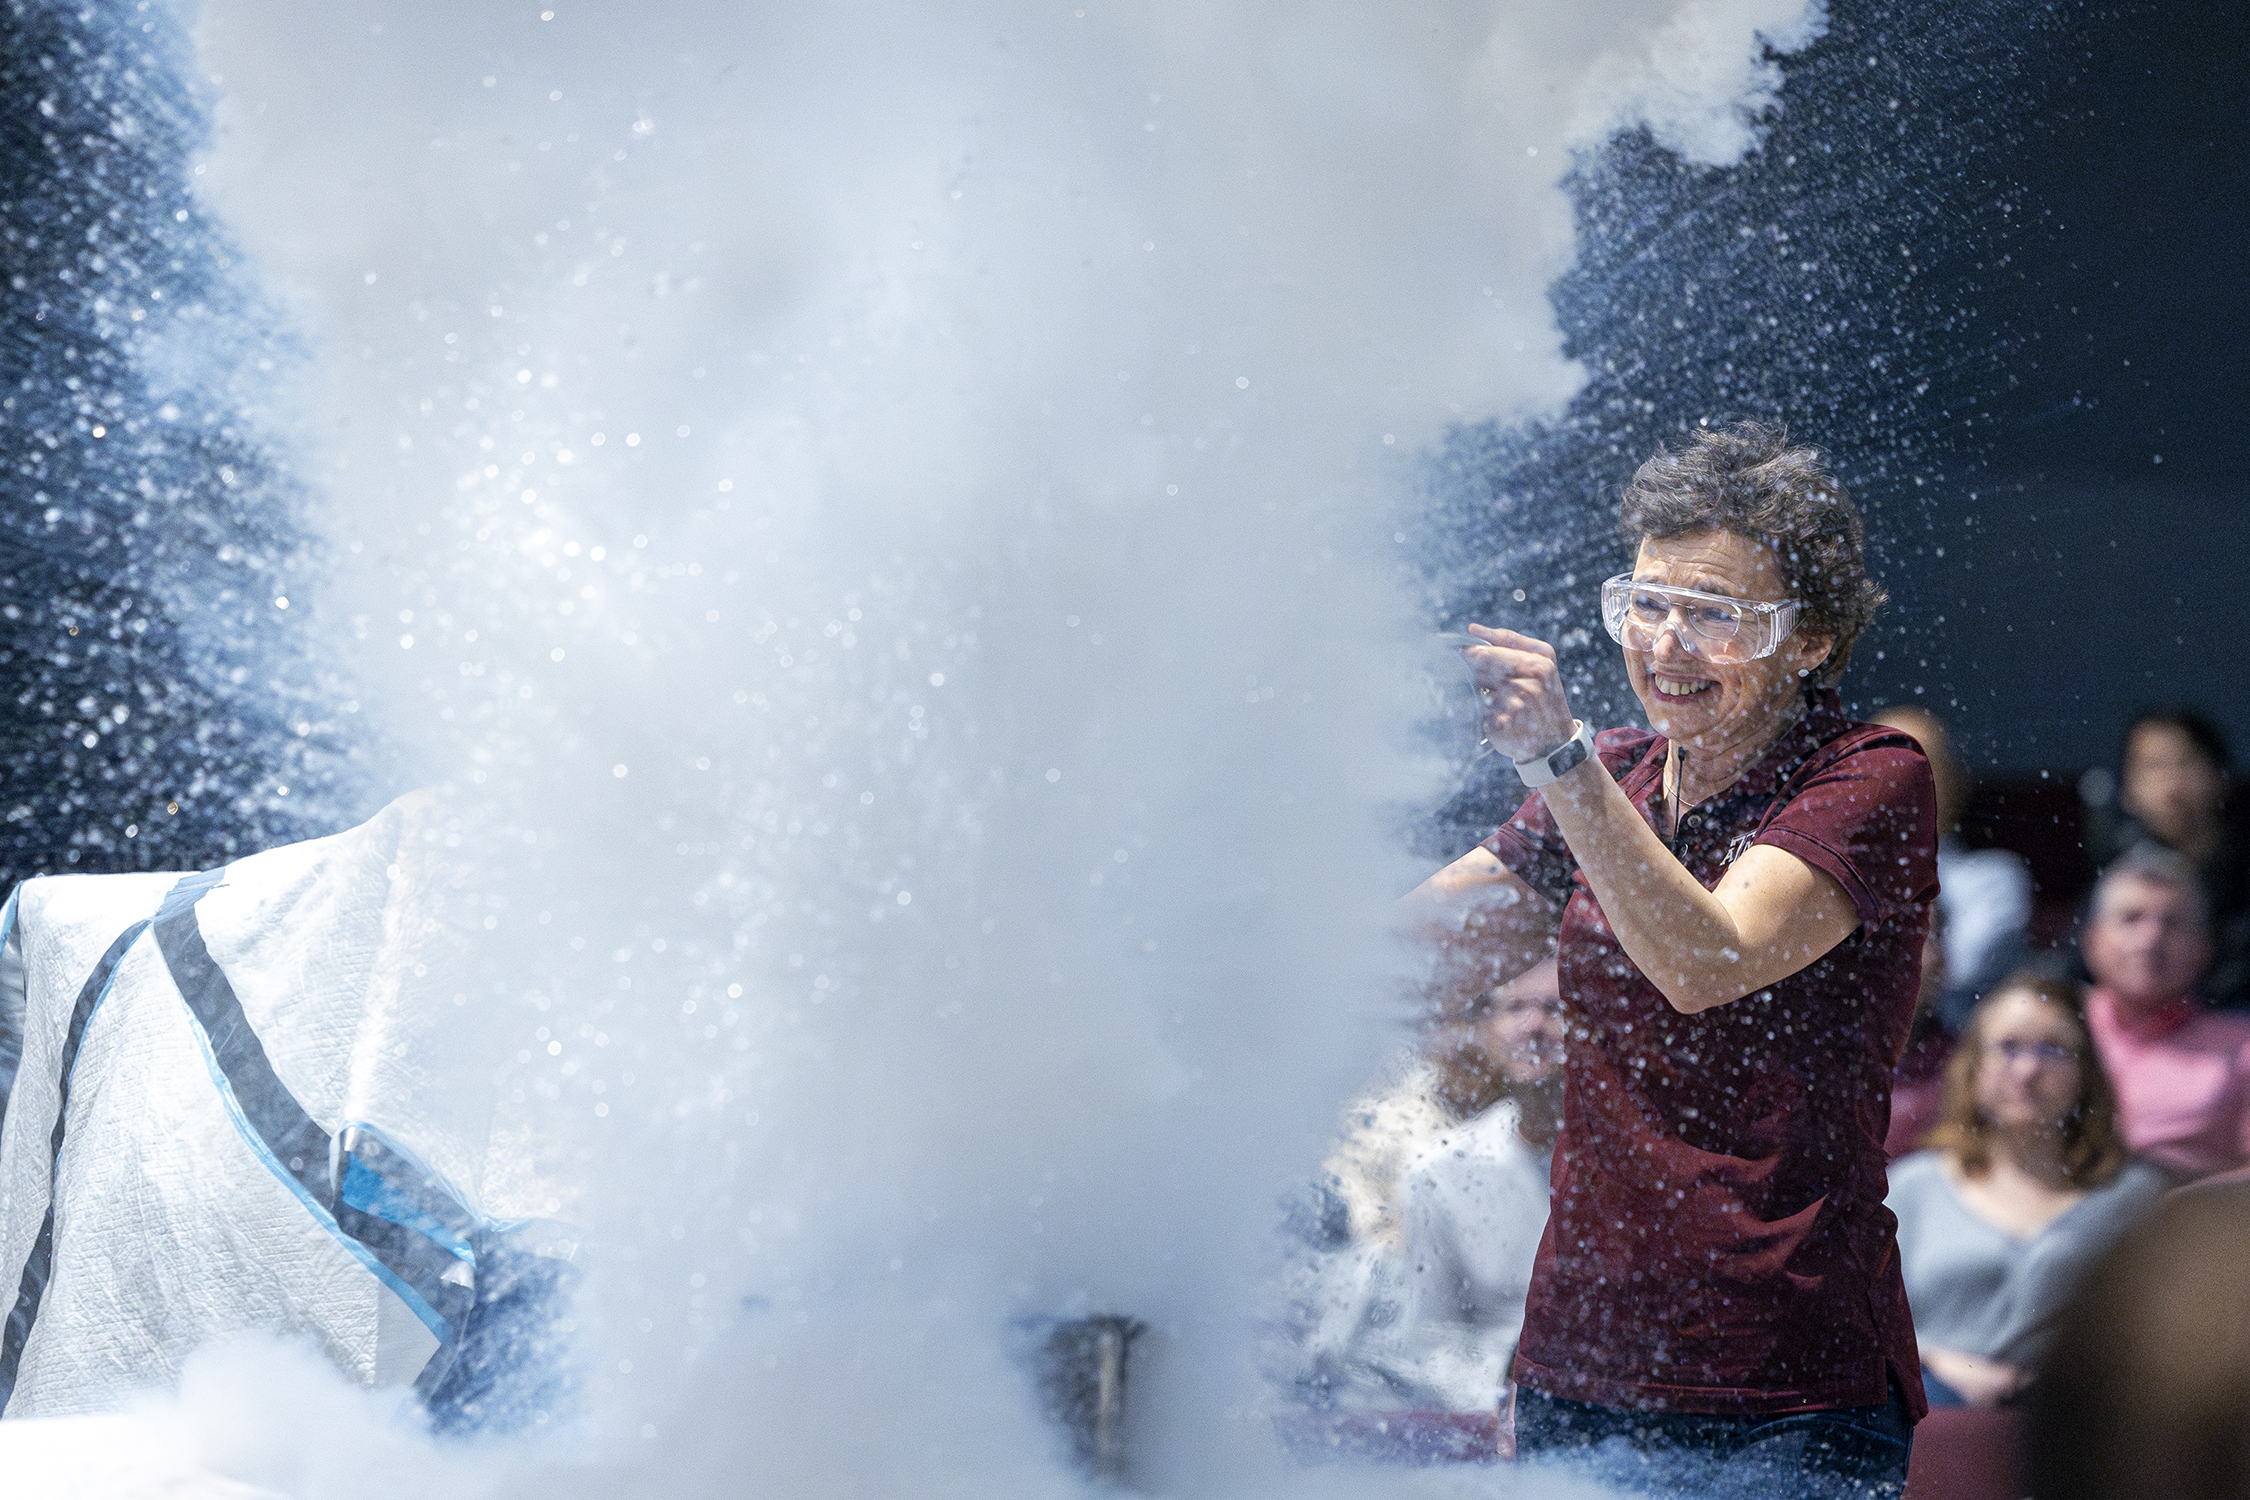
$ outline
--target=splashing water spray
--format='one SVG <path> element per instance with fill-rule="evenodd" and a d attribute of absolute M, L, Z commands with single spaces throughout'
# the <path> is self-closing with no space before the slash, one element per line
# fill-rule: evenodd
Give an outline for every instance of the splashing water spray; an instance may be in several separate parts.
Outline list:
<path fill-rule="evenodd" d="M 255 298 L 203 305 L 240 360 L 178 320 L 139 353 L 152 403 L 218 360 L 251 385 L 230 422 L 299 479 L 306 549 L 283 584 L 306 724 L 269 737 L 337 747 L 292 789 L 306 818 L 250 842 L 339 829 L 415 785 L 438 785 L 460 836 L 460 913 L 488 943 L 460 1024 L 545 1213 L 581 1231 L 576 1416 L 504 1438 L 427 1438 L 291 1345 L 228 1344 L 129 1414 L 0 1427 L 0 1447 L 97 1492 L 125 1446 L 196 1475 L 297 1495 L 1072 1493 L 1082 1476 L 1020 1356 L 1025 1318 L 1098 1330 L 1096 1470 L 1155 1493 L 1303 1492 L 1271 1438 L 1251 1333 L 1280 1193 L 1316 1162 L 1336 1107 L 1376 1054 L 1391 995 L 1386 906 L 1419 873 L 1396 841 L 1397 808 L 1443 795 L 1446 774 L 1412 736 L 1420 614 L 1403 563 L 1416 457 L 1456 423 L 1550 414 L 1578 387 L 1543 292 L 1574 253 L 1562 172 L 1615 129 L 1641 125 L 1690 162 L 1722 165 L 1753 148 L 1785 54 L 1818 36 L 1825 13 L 1799 2 L 1440 5 L 1410 24 L 1343 6 L 643 6 L 271 5 L 207 0 L 189 32 L 161 5 L 48 18 L 75 72 L 177 177 L 164 204 Z M 269 672 L 280 648 L 190 629 L 222 579 L 173 611 L 190 681 Z M 155 482 L 210 460 L 179 444 L 143 462 Z"/>

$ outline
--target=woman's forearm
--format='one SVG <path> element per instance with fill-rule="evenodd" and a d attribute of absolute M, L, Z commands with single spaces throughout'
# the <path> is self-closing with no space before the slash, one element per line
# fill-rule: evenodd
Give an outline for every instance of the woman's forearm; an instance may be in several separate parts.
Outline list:
<path fill-rule="evenodd" d="M 1610 927 L 1632 961 L 1678 1010 L 1691 1014 L 1735 999 L 1764 983 L 1743 967 L 1745 940 L 1732 913 L 1677 860 L 1597 758 L 1591 758 L 1543 789 L 1550 813 L 1590 884 Z"/>
<path fill-rule="evenodd" d="M 1603 767 L 1591 760 L 1544 788 L 1548 808 L 1593 889 L 1612 930 L 1636 966 L 1681 1012 L 1694 1013 L 1733 1001 L 1802 970 L 1849 936 L 1859 923 L 1858 913 L 1835 879 L 1780 848 L 1755 844 L 1735 860 L 1714 890 L 1707 890 L 1670 852 Z"/>

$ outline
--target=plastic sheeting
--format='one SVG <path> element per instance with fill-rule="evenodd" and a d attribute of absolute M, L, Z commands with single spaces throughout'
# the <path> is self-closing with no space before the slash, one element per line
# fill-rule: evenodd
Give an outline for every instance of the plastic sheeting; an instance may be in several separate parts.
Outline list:
<path fill-rule="evenodd" d="M 20 1049 L 0 1128 L 0 1286 L 16 1290 L 0 1348 L 0 1387 L 10 1419 L 113 1410 L 133 1391 L 171 1383 L 188 1354 L 212 1339 L 244 1329 L 306 1334 L 349 1376 L 369 1385 L 414 1385 L 428 1398 L 452 1371 L 480 1306 L 479 1273 L 522 1258 L 521 1223 L 495 1219 L 520 1172 L 493 1143 L 494 1070 L 474 1014 L 477 930 L 455 915 L 463 866 L 435 798 L 417 793 L 347 833 L 269 851 L 202 874 L 67 876 L 26 881 L 10 901 L 0 980 L 0 1067 Z"/>

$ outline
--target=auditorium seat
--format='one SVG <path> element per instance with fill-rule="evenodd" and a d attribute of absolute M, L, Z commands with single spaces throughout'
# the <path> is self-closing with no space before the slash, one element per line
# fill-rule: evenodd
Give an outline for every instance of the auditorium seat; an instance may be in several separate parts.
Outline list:
<path fill-rule="evenodd" d="M 1914 1431 L 1905 1500 L 2020 1500 L 2019 1451 L 2022 1413 L 2016 1409 L 1933 1408 Z"/>

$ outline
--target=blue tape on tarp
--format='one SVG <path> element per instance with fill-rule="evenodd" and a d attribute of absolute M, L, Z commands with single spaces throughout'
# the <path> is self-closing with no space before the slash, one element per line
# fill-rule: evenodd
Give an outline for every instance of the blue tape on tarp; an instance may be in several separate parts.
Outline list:
<path fill-rule="evenodd" d="M 338 1222 L 382 1259 L 391 1272 L 413 1287 L 419 1300 L 442 1320 L 441 1347 L 416 1383 L 424 1391 L 442 1379 L 454 1355 L 464 1322 L 477 1303 L 478 1243 L 487 1236 L 486 1224 L 441 1177 L 380 1129 L 364 1122 L 351 1122 L 337 1132 Z"/>
<path fill-rule="evenodd" d="M 421 1207 L 383 1175 L 355 1155 L 348 1155 L 340 1189 L 340 1201 L 365 1213 L 420 1234 L 448 1251 L 453 1257 L 474 1267 L 476 1254 L 468 1241 Z"/>
<path fill-rule="evenodd" d="M 50 1133 L 49 1196 L 41 1227 L 19 1278 L 19 1291 L 0 1336 L 0 1413 L 5 1411 L 19 1377 L 21 1362 L 52 1272 L 55 1234 L 55 1187 L 66 1137 L 70 1087 L 80 1049 L 93 1018 L 110 992 L 124 956 L 151 925 L 147 919 L 133 923 L 112 942 L 85 981 L 73 1007 L 58 1065 L 58 1098 L 56 1118 Z"/>

